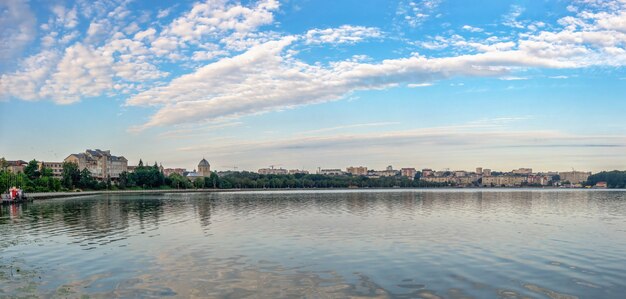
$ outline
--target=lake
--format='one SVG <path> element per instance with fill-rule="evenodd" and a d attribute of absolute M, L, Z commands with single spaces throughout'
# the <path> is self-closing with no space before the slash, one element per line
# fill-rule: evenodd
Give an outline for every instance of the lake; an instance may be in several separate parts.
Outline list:
<path fill-rule="evenodd" d="M 40 201 L 24 205 L 2 206 L 0 212 L 0 297 L 34 296 L 41 297 L 145 297 L 254 298 L 355 298 L 623 298 L 626 293 L 626 192 L 603 190 L 530 190 L 526 189 L 452 190 L 380 190 L 241 192 L 173 194 L 100 195 Z"/>

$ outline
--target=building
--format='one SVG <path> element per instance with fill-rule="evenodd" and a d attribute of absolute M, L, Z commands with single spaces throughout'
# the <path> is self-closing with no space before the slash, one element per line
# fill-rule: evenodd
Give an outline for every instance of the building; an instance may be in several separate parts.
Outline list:
<path fill-rule="evenodd" d="M 502 176 L 482 176 L 482 185 L 485 186 L 498 186 L 496 187 L 503 186 L 509 187 L 516 186 L 521 186 L 522 184 L 527 182 L 527 177 L 510 175 L 506 175 Z"/>
<path fill-rule="evenodd" d="M 434 174 L 434 173 L 432 169 L 422 169 L 422 173 L 421 177 L 426 177 L 435 175 Z"/>
<path fill-rule="evenodd" d="M 482 174 L 484 176 L 491 176 L 492 171 L 490 170 L 492 169 L 483 169 Z"/>
<path fill-rule="evenodd" d="M 421 177 L 420 180 L 433 183 L 449 183 L 451 184 L 456 182 L 454 177 L 443 177 L 429 176 L 427 177 Z"/>
<path fill-rule="evenodd" d="M 169 176 L 174 173 L 184 176 L 185 172 L 187 172 L 186 169 L 180 168 L 165 168 L 163 171 L 164 176 L 168 177 Z"/>
<path fill-rule="evenodd" d="M 532 168 L 520 168 L 516 170 L 512 170 L 511 174 L 524 175 L 528 175 L 532 174 Z"/>
<path fill-rule="evenodd" d="M 346 172 L 353 175 L 354 176 L 365 176 L 368 174 L 368 170 L 367 167 L 360 166 L 358 167 L 351 167 L 353 166 L 346 168 Z"/>
<path fill-rule="evenodd" d="M 402 168 L 401 171 L 401 176 L 406 177 L 407 177 L 412 180 L 414 179 L 417 173 L 417 170 L 414 168 Z"/>
<path fill-rule="evenodd" d="M 476 174 L 481 175 L 483 174 L 483 168 L 481 167 L 477 167 L 475 171 Z"/>
<path fill-rule="evenodd" d="M 324 175 L 336 176 L 337 175 L 344 175 L 344 172 L 340 169 L 321 169 L 320 171 L 319 169 L 319 174 Z"/>
<path fill-rule="evenodd" d="M 40 172 L 43 168 L 47 168 L 52 170 L 52 174 L 54 178 L 60 178 L 62 177 L 63 167 L 63 162 L 46 162 L 40 161 L 42 162 L 38 162 Z"/>
<path fill-rule="evenodd" d="M 528 176 L 527 181 L 528 184 L 533 185 L 538 185 L 545 186 L 550 185 L 550 182 L 552 182 L 552 178 L 551 176 L 543 175 L 530 175 L 532 176 Z"/>
<path fill-rule="evenodd" d="M 63 162 L 67 162 L 76 164 L 80 170 L 86 169 L 90 171 L 92 176 L 99 180 L 113 179 L 114 180 L 118 178 L 120 173 L 127 172 L 128 160 L 122 156 L 115 156 L 111 155 L 109 150 L 104 151 L 99 149 L 93 150 L 88 149 L 84 153 L 72 154 L 65 158 Z"/>
<path fill-rule="evenodd" d="M 597 182 L 594 186 L 593 188 L 597 188 L 604 189 L 608 188 L 608 186 L 607 182 L 601 181 L 603 182 Z"/>
<path fill-rule="evenodd" d="M 386 170 L 379 171 L 373 170 L 369 170 L 368 172 L 368 176 L 373 177 L 391 177 L 398 176 L 402 173 L 398 170 L 390 169 L 390 167 L 387 167 Z"/>
<path fill-rule="evenodd" d="M 467 176 L 468 173 L 466 171 L 460 170 L 458 170 L 454 172 L 454 176 L 459 177 L 463 177 Z"/>
<path fill-rule="evenodd" d="M 286 169 L 280 168 L 263 168 L 258 170 L 258 173 L 264 175 L 286 175 L 290 172 Z"/>
<path fill-rule="evenodd" d="M 289 170 L 289 172 L 290 175 L 301 174 L 309 174 L 309 171 L 306 170 L 293 169 Z"/>
<path fill-rule="evenodd" d="M 591 172 L 573 171 L 569 172 L 560 172 L 559 174 L 561 182 L 569 182 L 572 184 L 579 184 L 587 181 L 589 177 L 590 175 L 591 177 Z"/>
<path fill-rule="evenodd" d="M 13 161 L 6 161 L 6 170 L 11 173 L 22 173 L 24 172 L 24 168 L 28 165 L 28 162 L 21 160 L 17 160 Z"/>
<path fill-rule="evenodd" d="M 198 167 L 198 174 L 201 176 L 206 177 L 210 177 L 211 172 L 210 170 L 210 166 L 209 162 L 205 159 L 204 158 L 199 162 Z"/>

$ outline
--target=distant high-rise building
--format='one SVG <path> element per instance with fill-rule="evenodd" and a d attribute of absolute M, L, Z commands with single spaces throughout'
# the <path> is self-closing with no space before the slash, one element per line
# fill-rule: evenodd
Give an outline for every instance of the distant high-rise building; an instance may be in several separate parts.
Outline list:
<path fill-rule="evenodd" d="M 477 167 L 475 173 L 479 175 L 482 175 L 483 173 L 483 168 L 481 167 Z"/>
<path fill-rule="evenodd" d="M 490 170 L 492 169 L 483 169 L 482 174 L 485 176 L 491 176 L 492 171 Z"/>

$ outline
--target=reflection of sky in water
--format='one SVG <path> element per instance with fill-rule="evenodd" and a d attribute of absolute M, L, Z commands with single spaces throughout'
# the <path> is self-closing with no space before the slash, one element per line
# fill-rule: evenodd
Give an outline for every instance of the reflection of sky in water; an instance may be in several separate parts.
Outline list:
<path fill-rule="evenodd" d="M 377 297 L 496 297 L 513 298 L 524 296 L 555 298 L 586 297 L 621 298 L 626 289 L 623 253 L 626 249 L 626 192 L 594 191 L 471 191 L 443 190 L 394 192 L 282 192 L 100 196 L 43 201 L 17 208 L 2 207 L 0 222 L 0 284 L 4 285 L 0 295 L 55 294 L 63 297 L 85 294 L 107 297 L 150 296 L 246 297 L 252 294 L 264 297 L 339 297 L 354 296 Z"/>

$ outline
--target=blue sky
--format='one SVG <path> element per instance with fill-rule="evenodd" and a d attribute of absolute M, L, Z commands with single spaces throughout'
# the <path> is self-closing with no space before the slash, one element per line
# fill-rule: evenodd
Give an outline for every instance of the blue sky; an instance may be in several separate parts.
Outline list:
<path fill-rule="evenodd" d="M 470 169 L 478 166 L 503 170 L 528 166 L 543 171 L 626 169 L 626 69 L 626 0 L 516 1 L 489 0 L 468 2 L 447 0 L 403 1 L 334 1 L 279 0 L 186 2 L 182 1 L 34 1 L 0 0 L 0 118 L 0 155 L 10 159 L 60 161 L 68 155 L 89 148 L 109 149 L 137 164 L 138 160 L 162 162 L 165 167 L 193 167 L 205 156 L 216 170 L 232 167 L 253 170 L 275 164 L 285 168 L 339 168 L 362 165 L 372 168 L 399 167 Z"/>

